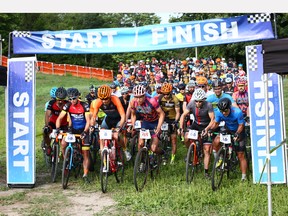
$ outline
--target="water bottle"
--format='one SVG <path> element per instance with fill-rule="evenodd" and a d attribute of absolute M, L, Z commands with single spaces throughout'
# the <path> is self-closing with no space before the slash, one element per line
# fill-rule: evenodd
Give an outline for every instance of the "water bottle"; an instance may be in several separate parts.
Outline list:
<path fill-rule="evenodd" d="M 112 146 L 111 149 L 111 160 L 115 160 L 116 156 L 116 151 L 115 146 Z"/>

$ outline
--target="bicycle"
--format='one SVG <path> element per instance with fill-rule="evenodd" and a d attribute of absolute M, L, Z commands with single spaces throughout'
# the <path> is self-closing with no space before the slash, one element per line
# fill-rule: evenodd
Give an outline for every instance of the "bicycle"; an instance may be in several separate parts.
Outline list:
<path fill-rule="evenodd" d="M 133 131 L 129 132 L 127 130 L 132 127 L 131 121 L 128 120 L 127 124 L 125 125 L 124 134 L 127 138 L 127 146 L 129 146 L 129 148 L 132 158 L 131 156 L 130 162 L 131 160 L 134 164 L 134 160 L 136 156 L 138 149 L 138 133 L 137 131 Z M 135 129 L 137 129 L 137 127 L 141 126 L 141 123 L 138 119 L 135 123 L 136 127 Z"/>
<path fill-rule="evenodd" d="M 99 137 L 99 132 L 100 130 L 98 124 L 95 124 L 97 125 L 91 127 L 90 130 L 89 137 L 90 149 L 89 158 L 91 162 L 90 165 L 89 169 L 90 171 L 94 171 L 95 170 L 94 167 L 97 163 L 97 157 L 99 153 L 100 148 Z"/>
<path fill-rule="evenodd" d="M 195 170 L 202 166 L 203 166 L 203 149 L 201 139 L 202 138 L 198 135 L 202 132 L 196 130 L 188 129 L 188 138 L 190 142 L 190 145 L 187 152 L 186 161 L 186 182 L 189 184 L 193 181 Z"/>
<path fill-rule="evenodd" d="M 124 153 L 122 147 L 116 142 L 112 138 L 112 133 L 116 131 L 113 130 L 107 129 L 103 129 L 99 131 L 100 139 L 104 139 L 104 146 L 101 153 L 101 164 L 100 173 L 101 189 L 103 193 L 107 193 L 108 177 L 110 174 L 114 174 L 116 179 L 117 184 L 118 183 L 123 182 L 124 172 Z"/>
<path fill-rule="evenodd" d="M 161 132 L 160 138 L 161 146 L 162 148 L 165 152 L 163 156 L 163 165 L 167 165 L 166 164 L 168 160 L 171 156 L 171 149 L 172 151 L 171 144 L 169 130 L 169 124 L 165 122 L 163 122 L 163 123 L 161 127 L 162 134 Z"/>
<path fill-rule="evenodd" d="M 79 142 L 81 134 L 62 133 L 63 136 L 65 136 L 65 140 L 68 144 L 68 145 L 65 150 L 63 162 L 62 175 L 62 185 L 63 189 L 66 189 L 68 184 L 69 179 L 71 171 L 75 171 L 75 178 L 77 178 L 80 172 L 81 168 L 83 164 L 83 157 L 81 153 L 81 143 Z"/>
<path fill-rule="evenodd" d="M 133 174 L 133 179 L 135 187 L 137 191 L 142 191 L 146 183 L 147 177 L 150 170 L 151 177 L 152 179 L 159 174 L 159 170 L 161 162 L 161 156 L 155 153 L 150 150 L 151 140 L 151 132 L 154 132 L 154 130 L 142 129 L 139 130 L 139 135 L 140 139 L 144 139 L 144 145 L 138 152 L 135 159 Z"/>
<path fill-rule="evenodd" d="M 235 177 L 238 173 L 239 167 L 239 160 L 234 149 L 234 146 L 239 145 L 239 141 L 233 141 L 234 135 L 227 131 L 223 128 L 220 128 L 220 132 L 218 133 L 213 133 L 216 135 L 220 134 L 220 141 L 221 147 L 217 153 L 215 158 L 212 170 L 212 190 L 214 191 L 220 188 L 223 178 L 225 171 L 227 174 L 227 178 L 232 178 L 233 174 Z M 248 177 L 249 167 L 247 167 L 247 172 L 246 174 L 248 179 Z M 247 152 L 245 148 L 245 156 L 247 160 L 247 158 Z M 248 161 L 247 161 L 247 165 L 248 165 Z"/>
<path fill-rule="evenodd" d="M 51 164 L 51 179 L 53 183 L 57 180 L 56 179 L 58 171 L 58 166 L 61 160 L 62 155 L 60 150 L 60 146 L 59 143 L 61 143 L 62 137 L 62 135 L 63 131 L 61 130 L 59 135 L 56 138 L 55 135 L 56 129 L 53 129 L 52 133 L 50 135 L 50 139 L 53 140 L 51 148 L 52 149 L 51 154 L 51 160 L 50 158 Z"/>

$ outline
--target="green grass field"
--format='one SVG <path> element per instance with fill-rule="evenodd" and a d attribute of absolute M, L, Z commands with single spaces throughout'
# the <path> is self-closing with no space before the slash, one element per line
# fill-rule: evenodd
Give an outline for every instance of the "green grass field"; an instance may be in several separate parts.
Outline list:
<path fill-rule="evenodd" d="M 185 166 L 184 159 L 186 152 L 185 147 L 179 142 L 175 165 L 162 167 L 160 175 L 154 181 L 149 178 L 143 192 L 136 192 L 133 182 L 133 167 L 131 163 L 126 167 L 124 182 L 121 184 L 117 184 L 114 176 L 109 176 L 108 189 L 108 193 L 115 199 L 117 203 L 115 215 L 224 215 L 267 215 L 267 185 L 254 185 L 251 181 L 242 183 L 240 181 L 241 176 L 237 179 L 228 180 L 224 176 L 223 186 L 220 190 L 213 192 L 211 188 L 211 182 L 205 179 L 202 171 L 196 174 L 195 180 L 189 186 L 185 180 Z M 81 91 L 83 96 L 87 95 L 90 82 L 99 86 L 102 82 L 95 80 L 84 79 L 73 77 L 62 77 L 50 75 L 37 74 L 36 91 L 36 135 L 36 163 L 37 171 L 36 176 L 40 176 L 48 171 L 44 164 L 42 153 L 40 149 L 41 133 L 44 121 L 44 104 L 49 98 L 49 91 L 52 86 L 76 87 Z M 272 195 L 273 215 L 288 215 L 288 189 L 286 185 L 272 185 Z M 5 110 L 5 103 L 1 103 L 0 109 L 0 183 L 6 182 L 6 169 Z M 81 179 L 73 180 L 71 187 L 87 191 L 101 191 L 101 189 L 98 172 L 94 173 L 90 173 L 91 184 L 85 186 Z M 288 83 L 287 78 L 284 82 L 284 97 L 285 105 L 288 106 L 288 92 L 287 87 Z M 0 199 L 0 206 L 7 205 L 12 202 L 9 197 L 6 199 Z M 2 101 L 5 101 L 4 87 L 0 88 L 0 97 Z M 25 194 L 18 194 L 20 197 L 14 198 L 14 202 L 25 199 Z M 60 175 L 55 184 L 59 184 L 59 190 L 63 190 L 60 185 L 61 179 Z M 285 108 L 286 126 L 288 121 L 288 112 Z M 5 186 L 1 186 L 1 190 L 8 190 Z M 96 203 L 102 200 L 95 200 Z"/>

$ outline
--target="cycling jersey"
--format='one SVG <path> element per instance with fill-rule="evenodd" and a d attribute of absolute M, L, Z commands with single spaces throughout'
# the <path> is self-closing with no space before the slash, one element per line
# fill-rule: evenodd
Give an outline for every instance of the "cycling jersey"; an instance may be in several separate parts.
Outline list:
<path fill-rule="evenodd" d="M 192 97 L 193 93 L 188 92 L 185 94 L 184 101 L 188 104 L 189 103 Z M 193 92 L 194 92 L 194 91 L 193 90 Z"/>
<path fill-rule="evenodd" d="M 218 109 L 215 113 L 215 120 L 218 124 L 219 123 L 222 121 L 226 122 L 225 123 L 225 127 L 231 131 L 234 132 L 236 132 L 238 128 L 239 123 L 240 124 L 245 124 L 242 111 L 239 108 L 231 106 L 229 115 L 226 118 Z"/>
<path fill-rule="evenodd" d="M 244 116 L 248 115 L 247 114 L 248 106 L 249 108 L 248 92 L 246 91 L 242 93 L 243 92 L 236 91 L 238 92 L 235 92 L 232 96 L 235 101 L 240 109 L 242 110 Z"/>
<path fill-rule="evenodd" d="M 50 123 L 53 123 L 54 126 L 56 123 L 56 121 L 62 109 L 57 105 L 57 100 L 55 99 L 53 99 L 49 101 L 47 105 L 47 110 L 50 110 L 51 112 L 51 114 L 49 120 Z M 62 119 L 61 124 L 61 126 L 66 126 L 68 125 L 67 116 L 66 116 Z M 64 101 L 63 104 L 65 105 L 67 102 L 68 101 Z"/>
<path fill-rule="evenodd" d="M 226 85 L 226 87 L 224 87 L 223 92 L 230 95 L 231 96 L 232 96 L 234 92 L 234 88 L 232 85 L 229 89 Z"/>
<path fill-rule="evenodd" d="M 123 96 L 119 97 L 120 100 L 126 114 L 126 110 L 127 111 L 130 99 L 130 95 L 128 95 L 127 98 L 126 102 L 127 100 L 126 104 L 123 98 Z"/>
<path fill-rule="evenodd" d="M 66 103 L 63 108 L 63 111 L 70 114 L 70 116 L 72 124 L 72 128 L 76 130 L 82 130 L 85 128 L 86 122 L 85 113 L 88 112 L 89 112 L 89 107 L 88 103 L 82 101 L 78 101 L 77 104 L 74 105 L 70 102 Z"/>
<path fill-rule="evenodd" d="M 147 96 L 145 96 L 145 100 L 143 104 L 141 105 L 139 105 L 137 99 L 135 98 L 132 99 L 130 103 L 130 106 L 132 110 L 133 110 L 138 114 L 142 117 L 143 121 L 152 122 L 153 122 L 159 119 L 158 112 L 156 111 L 160 106 L 158 102 L 155 98 Z"/>
<path fill-rule="evenodd" d="M 222 93 L 219 98 L 218 96 L 217 98 L 216 94 L 212 94 L 207 97 L 206 101 L 210 102 L 210 104 L 211 102 L 214 109 L 214 111 L 218 110 L 218 109 L 217 105 L 219 100 L 222 98 L 229 98 L 231 101 L 231 103 L 234 103 L 234 101 L 232 97 L 228 94 L 226 93 Z"/>
<path fill-rule="evenodd" d="M 90 106 L 92 101 L 97 98 L 97 97 L 96 93 L 94 96 L 89 93 L 89 94 L 86 95 L 85 98 L 87 102 L 89 105 Z"/>
<path fill-rule="evenodd" d="M 176 111 L 175 108 L 180 108 L 180 103 L 176 96 L 175 95 L 171 95 L 169 99 L 167 99 L 163 96 L 165 95 L 161 95 L 158 100 L 161 107 L 165 114 L 165 121 L 168 121 L 175 120 L 176 115 Z"/>

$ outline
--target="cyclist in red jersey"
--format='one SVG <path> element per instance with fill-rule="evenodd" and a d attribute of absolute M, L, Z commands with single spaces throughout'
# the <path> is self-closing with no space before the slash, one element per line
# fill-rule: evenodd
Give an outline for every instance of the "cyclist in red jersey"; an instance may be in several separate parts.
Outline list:
<path fill-rule="evenodd" d="M 186 86 L 187 90 L 188 90 L 185 95 L 183 103 L 183 110 L 185 110 L 187 105 L 190 101 L 194 92 L 196 86 L 196 82 L 194 80 L 190 80 L 188 84 Z"/>
<path fill-rule="evenodd" d="M 68 131 L 74 134 L 81 134 L 80 138 L 84 141 L 81 146 L 83 157 L 83 166 L 84 170 L 83 179 L 85 183 L 89 183 L 88 176 L 90 159 L 89 161 L 89 154 L 90 146 L 88 133 L 89 133 L 90 120 L 89 115 L 89 104 L 85 102 L 79 100 L 80 92 L 75 88 L 68 88 L 67 93 L 69 102 L 65 104 L 56 122 L 56 134 L 59 134 L 61 122 L 63 118 L 67 115 L 69 116 L 69 126 Z M 65 140 L 66 139 L 62 139 L 61 144 L 62 151 L 64 154 L 67 144 Z"/>
<path fill-rule="evenodd" d="M 143 85 L 136 85 L 133 89 L 134 98 L 131 100 L 130 105 L 131 109 L 131 113 L 132 131 L 134 127 L 136 119 L 136 113 L 138 113 L 143 120 L 142 119 L 141 127 L 147 129 L 156 131 L 155 132 L 155 133 L 151 135 L 152 139 L 151 150 L 157 154 L 164 154 L 164 151 L 160 148 L 158 146 L 159 140 L 157 136 L 161 131 L 161 125 L 162 125 L 164 121 L 165 115 L 164 111 L 162 110 L 158 102 L 155 98 L 147 96 L 146 93 L 146 87 Z M 144 144 L 144 140 L 139 138 L 138 146 L 139 150 Z"/>
<path fill-rule="evenodd" d="M 249 101 L 247 87 L 246 89 L 247 82 L 245 78 L 241 78 L 237 80 L 237 87 L 238 91 L 234 92 L 232 96 L 232 97 L 240 109 L 242 110 L 244 118 L 245 117 L 249 117 Z"/>
<path fill-rule="evenodd" d="M 46 145 L 46 146 L 41 148 L 45 148 L 46 154 L 49 156 L 51 153 L 51 148 L 50 144 L 51 140 L 49 136 L 53 129 L 56 129 L 56 121 L 59 115 L 63 108 L 63 107 L 67 102 L 68 101 L 64 99 L 67 97 L 67 92 L 65 88 L 61 87 L 58 87 L 55 93 L 55 99 L 50 100 L 48 103 L 47 108 L 45 114 L 45 125 L 43 129 L 43 138 Z M 64 117 L 60 124 L 60 128 L 63 130 L 67 130 L 68 126 L 67 115 L 65 119 Z"/>

